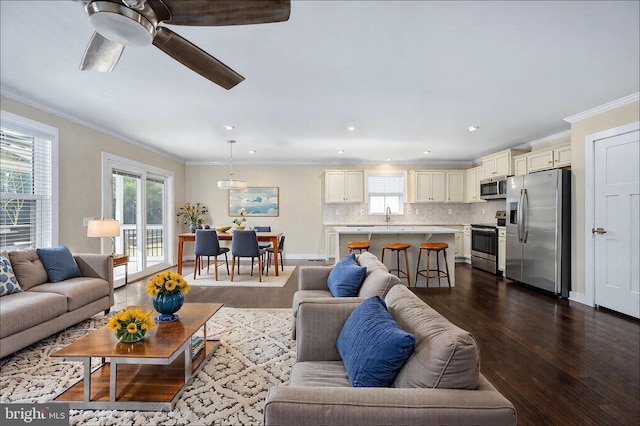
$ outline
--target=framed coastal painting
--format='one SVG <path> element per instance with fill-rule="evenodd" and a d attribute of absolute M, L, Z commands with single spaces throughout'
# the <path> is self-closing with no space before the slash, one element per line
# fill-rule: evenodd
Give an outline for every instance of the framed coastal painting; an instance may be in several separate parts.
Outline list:
<path fill-rule="evenodd" d="M 248 187 L 245 189 L 229 189 L 229 216 L 240 216 L 239 212 L 241 208 L 245 210 L 245 216 L 249 217 L 253 216 L 274 217 L 279 216 L 279 187 Z"/>

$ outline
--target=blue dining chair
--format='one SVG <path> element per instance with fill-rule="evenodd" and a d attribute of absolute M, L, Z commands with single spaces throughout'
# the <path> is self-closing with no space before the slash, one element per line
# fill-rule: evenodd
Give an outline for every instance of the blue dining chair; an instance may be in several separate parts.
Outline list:
<path fill-rule="evenodd" d="M 236 258 L 249 257 L 251 258 L 251 275 L 253 274 L 254 258 L 258 257 L 258 265 L 259 281 L 262 282 L 262 259 L 265 253 L 265 250 L 259 248 L 255 230 L 241 231 L 233 231 L 231 252 L 232 256 L 231 279 L 233 282 Z"/>
<path fill-rule="evenodd" d="M 271 232 L 271 226 L 255 226 L 251 229 L 257 232 Z M 258 244 L 261 249 L 265 249 L 272 246 L 273 245 L 269 242 L 260 242 L 259 240 Z"/>
<path fill-rule="evenodd" d="M 282 256 L 282 252 L 284 247 L 285 237 L 286 236 L 282 235 L 279 240 L 278 245 L 278 257 L 281 267 L 282 271 L 284 271 L 284 262 Z M 274 252 L 274 247 L 269 247 L 265 249 L 265 251 L 267 256 L 267 260 L 265 266 L 266 271 L 266 275 L 268 275 L 268 271 L 271 264 L 271 259 Z"/>
<path fill-rule="evenodd" d="M 215 280 L 218 281 L 218 265 L 217 256 L 224 254 L 227 268 L 227 272 L 229 275 L 229 268 L 227 254 L 230 248 L 220 247 L 219 241 L 218 239 L 216 229 L 197 229 L 195 233 L 195 246 L 194 253 L 196 258 L 194 268 L 194 279 L 196 279 L 196 274 L 199 273 L 202 268 L 201 259 L 202 256 L 207 256 L 207 273 L 209 273 L 210 260 L 210 256 L 214 256 L 214 260 Z"/>

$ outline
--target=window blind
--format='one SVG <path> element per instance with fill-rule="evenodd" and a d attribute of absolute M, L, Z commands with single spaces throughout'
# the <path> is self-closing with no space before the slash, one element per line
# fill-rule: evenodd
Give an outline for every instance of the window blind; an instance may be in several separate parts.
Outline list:
<path fill-rule="evenodd" d="M 34 129 L 14 123 L 3 122 L 0 131 L 0 188 L 1 192 L 0 249 L 8 249 L 33 246 L 47 247 L 52 245 L 53 226 L 52 219 L 52 138 Z"/>

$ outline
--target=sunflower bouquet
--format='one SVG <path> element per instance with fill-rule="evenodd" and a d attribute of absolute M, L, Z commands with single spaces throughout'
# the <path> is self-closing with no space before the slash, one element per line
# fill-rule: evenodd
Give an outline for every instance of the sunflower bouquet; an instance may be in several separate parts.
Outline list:
<path fill-rule="evenodd" d="M 186 294 L 191 289 L 189 285 L 180 274 L 168 271 L 165 271 L 158 274 L 148 282 L 146 289 L 148 294 L 153 297 L 160 295 L 167 295 L 181 292 Z"/>
<path fill-rule="evenodd" d="M 155 327 L 155 322 L 150 318 L 151 311 L 143 313 L 139 307 L 122 310 L 114 314 L 110 319 L 107 326 L 110 330 L 114 331 L 116 336 L 120 341 L 129 343 L 138 341 L 142 339 L 146 333 L 147 330 Z"/>

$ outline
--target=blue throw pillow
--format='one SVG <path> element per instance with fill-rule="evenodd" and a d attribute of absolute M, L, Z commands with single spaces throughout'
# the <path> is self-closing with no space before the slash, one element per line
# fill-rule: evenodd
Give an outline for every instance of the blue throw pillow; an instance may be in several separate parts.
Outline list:
<path fill-rule="evenodd" d="M 408 358 L 414 350 L 415 342 L 415 336 L 402 330 L 387 310 L 386 303 L 378 295 L 367 299 L 354 310 L 345 323 L 337 341 L 336 345 L 344 364 L 350 381 L 353 387 L 389 387 Z"/>
<path fill-rule="evenodd" d="M 0 256 L 0 296 L 8 295 L 14 293 L 18 293 L 23 291 L 20 286 L 16 278 L 10 262 L 5 256 Z"/>
<path fill-rule="evenodd" d="M 358 265 L 355 259 L 355 254 L 351 254 L 339 261 L 332 269 L 328 277 L 327 282 L 328 287 L 331 293 L 335 297 L 354 297 L 358 295 L 361 286 L 366 276 L 366 267 L 362 267 Z"/>
<path fill-rule="evenodd" d="M 77 264 L 71 253 L 67 247 L 63 245 L 52 248 L 38 248 L 37 253 L 47 272 L 49 281 L 53 283 L 76 277 L 80 277 L 81 273 Z"/>

